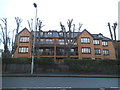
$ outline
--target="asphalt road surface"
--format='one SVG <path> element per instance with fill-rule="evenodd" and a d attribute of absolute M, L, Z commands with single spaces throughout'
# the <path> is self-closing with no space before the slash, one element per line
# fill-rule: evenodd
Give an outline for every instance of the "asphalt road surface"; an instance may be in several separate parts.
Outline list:
<path fill-rule="evenodd" d="M 114 88 L 119 87 L 119 85 L 118 78 L 87 78 L 71 77 L 3 77 L 2 80 L 2 87 L 5 88 Z"/>

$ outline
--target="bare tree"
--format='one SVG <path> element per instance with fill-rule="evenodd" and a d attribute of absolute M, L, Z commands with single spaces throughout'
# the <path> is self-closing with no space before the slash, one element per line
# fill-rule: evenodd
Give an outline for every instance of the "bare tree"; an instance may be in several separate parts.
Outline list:
<path fill-rule="evenodd" d="M 16 30 L 16 34 L 18 34 L 20 25 L 22 23 L 22 19 L 18 17 L 15 17 L 15 19 L 17 26 Z"/>
<path fill-rule="evenodd" d="M 37 32 L 36 30 L 36 35 L 34 35 L 39 37 L 37 38 L 35 38 L 35 40 L 36 44 L 39 45 L 39 46 L 37 46 L 36 50 L 35 51 L 35 56 L 36 54 L 39 59 L 40 57 L 40 49 L 39 51 L 40 45 L 40 40 L 41 35 L 42 31 L 41 33 L 42 30 L 40 29 L 46 25 L 42 25 L 42 21 L 38 19 L 40 18 L 37 18 L 37 19 L 37 24 L 36 28 Z M 31 33 L 31 39 L 33 42 L 33 35 L 32 37 L 33 27 L 33 20 L 32 18 L 30 22 L 28 19 L 28 23 Z M 32 47 L 32 43 L 31 41 L 31 45 Z"/>
<path fill-rule="evenodd" d="M 77 29 L 75 29 L 75 24 L 72 24 L 73 20 L 73 19 L 70 20 L 69 18 L 67 24 L 68 28 L 68 31 L 66 30 L 65 25 L 64 25 L 60 22 L 61 29 L 63 33 L 64 43 L 65 47 L 64 48 L 64 54 L 68 57 L 66 58 L 70 58 L 71 53 L 71 49 L 72 49 L 76 42 L 75 35 L 75 30 L 79 31 L 76 33 L 80 32 L 80 30 L 83 24 L 80 24 L 79 22 L 79 28 Z"/>
<path fill-rule="evenodd" d="M 15 41 L 13 36 L 12 40 L 12 55 L 14 53 L 17 47 L 18 34 L 20 26 L 22 22 L 22 19 L 18 17 L 15 17 L 16 25 L 17 26 L 16 29 L 14 29 L 13 31 L 14 33 L 14 30 L 16 30 L 15 37 Z M 14 42 L 13 43 L 13 41 L 14 41 Z"/>
<path fill-rule="evenodd" d="M 40 39 L 42 31 L 41 28 L 45 26 L 46 25 L 42 25 L 42 21 L 38 19 L 37 18 L 37 22 L 38 32 L 38 41 L 37 41 L 39 45 L 37 49 L 37 57 L 40 58 L 40 41 L 41 37 Z"/>
<path fill-rule="evenodd" d="M 33 31 L 33 19 L 30 20 L 32 21 L 27 20 L 28 22 L 28 24 L 30 31 Z"/>
<path fill-rule="evenodd" d="M 8 47 L 9 44 L 10 46 L 10 39 L 8 35 L 9 31 L 8 33 L 7 26 L 7 18 L 4 18 L 0 20 L 4 23 L 2 24 L 0 24 L 2 34 L 2 38 L 1 41 L 4 45 L 4 57 L 9 57 L 10 53 Z"/>
<path fill-rule="evenodd" d="M 116 31 L 117 23 L 113 23 L 112 30 L 113 28 L 113 32 L 112 32 L 110 23 L 108 21 L 109 33 L 110 31 L 111 40 L 112 40 L 115 52 L 116 58 L 118 58 L 118 52 L 117 47 L 118 49 L 117 44 L 116 35 Z"/>

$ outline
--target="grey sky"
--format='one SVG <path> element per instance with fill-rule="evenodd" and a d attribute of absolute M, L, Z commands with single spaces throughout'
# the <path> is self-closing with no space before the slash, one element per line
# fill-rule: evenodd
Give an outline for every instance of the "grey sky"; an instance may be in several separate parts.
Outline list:
<path fill-rule="evenodd" d="M 109 30 L 107 24 L 109 21 L 111 24 L 118 21 L 118 4 L 119 0 L 0 0 L 0 18 L 6 17 L 7 19 L 8 17 L 8 27 L 10 31 L 16 28 L 15 23 L 14 17 L 18 16 L 19 17 L 23 19 L 23 21 L 21 25 L 22 27 L 19 29 L 21 30 L 25 27 L 27 27 L 29 29 L 28 27 L 27 20 L 30 20 L 32 17 L 34 20 L 35 14 L 35 9 L 33 6 L 33 2 L 37 3 L 38 9 L 38 16 L 42 21 L 45 26 L 45 27 L 42 28 L 42 30 L 59 30 L 61 29 L 59 23 L 60 21 L 67 26 L 66 23 L 68 19 L 74 19 L 73 23 L 75 23 L 77 28 L 79 22 L 83 24 L 83 27 L 80 29 L 82 30 L 86 28 L 90 33 L 101 33 L 106 36 L 109 37 Z"/>

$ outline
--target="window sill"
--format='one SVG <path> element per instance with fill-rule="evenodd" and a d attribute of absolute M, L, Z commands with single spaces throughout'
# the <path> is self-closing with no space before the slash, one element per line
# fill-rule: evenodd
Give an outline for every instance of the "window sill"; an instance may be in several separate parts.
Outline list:
<path fill-rule="evenodd" d="M 89 43 L 80 43 L 83 44 L 91 44 Z"/>
<path fill-rule="evenodd" d="M 18 42 L 21 43 L 30 43 L 28 42 Z"/>
<path fill-rule="evenodd" d="M 27 54 L 29 52 L 17 52 L 20 54 Z"/>
<path fill-rule="evenodd" d="M 84 54 L 92 54 L 90 53 L 81 53 Z"/>

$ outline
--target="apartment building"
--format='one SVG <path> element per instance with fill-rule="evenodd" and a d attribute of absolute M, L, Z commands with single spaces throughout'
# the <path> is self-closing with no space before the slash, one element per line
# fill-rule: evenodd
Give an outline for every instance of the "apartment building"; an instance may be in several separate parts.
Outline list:
<path fill-rule="evenodd" d="M 101 33 L 97 34 L 92 34 L 85 29 L 81 32 L 75 32 L 70 34 L 69 32 L 66 32 L 66 37 L 62 31 L 57 31 L 53 30 L 45 31 L 36 32 L 35 39 L 36 39 L 35 44 L 35 52 L 36 50 L 35 56 L 44 57 L 51 57 L 55 59 L 53 60 L 61 60 L 69 56 L 70 58 L 83 59 L 115 59 L 115 53 L 113 45 L 111 39 L 102 35 Z M 33 43 L 32 42 L 32 37 L 34 36 L 34 32 L 28 32 L 30 31 L 26 28 L 25 28 L 19 33 L 18 38 L 17 46 L 18 44 L 18 46 L 15 52 L 14 56 L 17 57 L 31 57 L 32 47 Z M 69 51 L 71 53 L 66 53 Z"/>
<path fill-rule="evenodd" d="M 117 41 L 117 45 L 118 55 L 119 60 L 120 58 L 120 40 Z"/>

